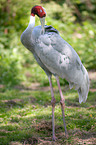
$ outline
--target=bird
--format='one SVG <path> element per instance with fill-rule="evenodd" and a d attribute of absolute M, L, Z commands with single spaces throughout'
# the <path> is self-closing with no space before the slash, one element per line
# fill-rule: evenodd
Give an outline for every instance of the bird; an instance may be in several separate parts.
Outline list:
<path fill-rule="evenodd" d="M 22 34 L 21 37 L 21 42 L 27 49 L 33 53 L 33 55 L 37 62 L 40 66 L 45 72 L 48 77 L 50 86 L 51 94 L 52 115 L 52 140 L 56 141 L 55 130 L 55 124 L 54 120 L 55 120 L 54 114 L 56 99 L 55 100 L 52 84 L 52 74 L 56 79 L 60 95 L 60 101 L 62 113 L 64 129 L 65 129 L 65 136 L 68 137 L 68 134 L 66 126 L 65 117 L 65 112 L 64 114 L 65 106 L 65 99 L 62 92 L 60 85 L 59 78 L 65 79 L 68 81 L 70 89 L 72 89 L 75 85 L 75 89 L 78 91 L 79 99 L 79 103 L 86 102 L 89 90 L 89 78 L 88 73 L 86 69 L 83 65 L 77 53 L 76 52 L 69 43 L 68 43 L 60 36 L 59 32 L 55 28 L 50 25 L 45 25 L 45 23 L 46 11 L 44 7 L 37 5 L 33 7 L 32 7 L 31 11 L 30 20 L 28 26 Z M 41 23 L 41 25 L 35 26 L 35 18 L 36 14 L 39 18 Z"/>

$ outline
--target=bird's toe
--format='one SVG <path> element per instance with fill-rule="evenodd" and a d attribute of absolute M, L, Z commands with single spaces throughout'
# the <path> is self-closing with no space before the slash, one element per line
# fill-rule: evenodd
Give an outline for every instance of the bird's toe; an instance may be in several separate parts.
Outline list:
<path fill-rule="evenodd" d="M 55 137 L 54 135 L 52 138 L 52 141 L 56 141 L 57 139 L 56 135 Z"/>

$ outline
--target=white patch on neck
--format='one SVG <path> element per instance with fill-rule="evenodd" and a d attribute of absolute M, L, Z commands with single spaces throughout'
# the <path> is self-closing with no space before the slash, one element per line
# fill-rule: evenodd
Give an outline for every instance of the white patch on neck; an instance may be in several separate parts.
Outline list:
<path fill-rule="evenodd" d="M 30 24 L 34 26 L 35 24 L 35 16 L 30 16 L 29 26 Z"/>

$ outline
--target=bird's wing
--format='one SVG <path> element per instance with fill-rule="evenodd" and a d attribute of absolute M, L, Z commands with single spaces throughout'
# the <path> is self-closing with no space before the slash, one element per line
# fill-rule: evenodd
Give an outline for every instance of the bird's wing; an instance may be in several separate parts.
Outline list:
<path fill-rule="evenodd" d="M 58 30 L 53 27 L 50 25 L 49 26 L 45 25 L 44 27 L 45 29 L 45 33 L 52 32 L 59 34 Z"/>
<path fill-rule="evenodd" d="M 72 86 L 75 86 L 76 90 L 78 90 L 79 98 L 79 103 L 84 102 L 86 101 L 89 89 L 89 79 L 87 71 L 84 66 L 83 66 L 79 57 L 74 49 L 64 40 L 60 37 L 60 35 L 54 32 L 49 32 L 45 34 L 39 36 L 37 42 L 35 46 L 35 51 L 38 56 L 39 57 L 41 61 L 52 74 L 57 75 L 61 77 L 66 79 L 69 83 L 70 88 L 72 88 Z"/>
<path fill-rule="evenodd" d="M 73 70 L 73 68 L 76 68 L 77 70 L 81 68 L 81 62 L 78 55 L 77 54 L 73 48 L 64 40 L 60 37 L 61 36 L 53 32 L 51 32 L 44 34 L 39 37 L 35 46 L 35 50 L 38 55 L 40 59 L 50 71 L 54 74 L 58 75 L 63 78 L 69 77 L 68 74 L 69 72 Z"/>

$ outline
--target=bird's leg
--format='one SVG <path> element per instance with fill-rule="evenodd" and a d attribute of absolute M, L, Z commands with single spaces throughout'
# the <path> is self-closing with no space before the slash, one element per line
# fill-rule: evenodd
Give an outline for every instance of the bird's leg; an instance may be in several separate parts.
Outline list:
<path fill-rule="evenodd" d="M 62 93 L 59 81 L 59 79 L 56 75 L 56 79 L 57 81 L 58 87 L 60 94 L 61 99 L 60 102 L 62 111 L 63 121 L 64 126 L 65 130 L 65 136 L 68 137 L 67 129 L 66 129 L 65 116 L 64 110 L 65 106 L 65 100 Z"/>
<path fill-rule="evenodd" d="M 54 116 L 54 112 L 56 100 L 55 99 L 52 85 L 51 76 L 49 76 L 49 80 L 51 92 L 52 101 L 51 99 L 52 109 L 52 137 L 53 135 L 52 140 L 56 141 L 54 140 L 56 140 L 55 133 L 55 127 Z"/>

